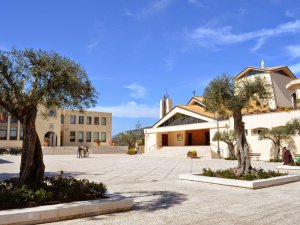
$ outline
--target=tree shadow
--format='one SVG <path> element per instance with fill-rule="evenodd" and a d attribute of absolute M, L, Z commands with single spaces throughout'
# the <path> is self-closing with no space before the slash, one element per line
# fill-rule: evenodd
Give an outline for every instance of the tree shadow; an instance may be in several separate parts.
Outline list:
<path fill-rule="evenodd" d="M 167 209 L 176 205 L 178 205 L 187 200 L 187 199 L 186 195 L 180 193 L 167 191 L 141 191 L 139 192 L 130 192 L 114 193 L 117 194 L 121 194 L 129 198 L 135 199 L 134 200 L 135 204 L 134 202 L 133 210 L 136 210 L 150 212 L 156 211 L 162 209 Z"/>
<path fill-rule="evenodd" d="M 1 159 L 0 160 L 0 164 L 10 163 L 14 163 L 12 162 L 7 160 Z"/>

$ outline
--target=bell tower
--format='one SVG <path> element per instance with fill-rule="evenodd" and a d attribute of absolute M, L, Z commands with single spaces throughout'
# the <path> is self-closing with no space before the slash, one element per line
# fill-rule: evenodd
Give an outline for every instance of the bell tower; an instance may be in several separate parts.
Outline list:
<path fill-rule="evenodd" d="M 163 98 L 164 99 L 160 100 L 160 119 L 166 115 L 172 108 L 172 99 L 170 99 L 168 94 L 166 93 Z"/>

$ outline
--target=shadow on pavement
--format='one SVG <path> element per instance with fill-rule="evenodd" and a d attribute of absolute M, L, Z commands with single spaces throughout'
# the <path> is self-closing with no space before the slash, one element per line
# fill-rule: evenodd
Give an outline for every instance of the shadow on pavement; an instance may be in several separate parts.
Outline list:
<path fill-rule="evenodd" d="M 0 160 L 0 164 L 10 163 L 14 163 L 12 162 L 7 160 L 1 159 Z"/>
<path fill-rule="evenodd" d="M 137 210 L 150 212 L 162 209 L 167 209 L 176 205 L 178 205 L 187 200 L 187 199 L 186 195 L 180 193 L 167 191 L 142 191 L 140 192 L 129 192 L 115 193 L 117 194 L 121 194 L 129 198 L 133 198 L 134 200 L 134 205 L 133 210 Z"/>

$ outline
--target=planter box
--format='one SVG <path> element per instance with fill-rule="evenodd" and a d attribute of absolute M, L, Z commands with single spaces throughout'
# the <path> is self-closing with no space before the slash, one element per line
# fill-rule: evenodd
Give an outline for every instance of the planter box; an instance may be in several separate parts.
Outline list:
<path fill-rule="evenodd" d="M 277 166 L 276 168 L 283 172 L 289 172 L 289 173 L 291 172 L 296 173 L 300 173 L 300 166 L 295 166 L 283 165 L 279 165 L 281 166 Z"/>
<path fill-rule="evenodd" d="M 0 224 L 20 225 L 27 224 L 37 224 L 42 223 L 55 222 L 64 220 L 98 215 L 111 213 L 130 210 L 133 205 L 133 200 L 124 197 L 119 195 L 106 195 L 110 198 L 98 200 L 79 201 L 75 202 L 58 204 L 19 209 L 5 210 L 0 211 Z"/>
<path fill-rule="evenodd" d="M 216 184 L 226 185 L 230 186 L 247 188 L 254 189 L 264 188 L 294 182 L 300 181 L 300 175 L 289 175 L 271 178 L 258 180 L 249 181 L 243 180 L 228 179 L 222 178 L 204 176 L 191 174 L 181 174 L 183 175 L 179 175 L 179 179 L 184 180 L 194 181 L 201 182 Z"/>

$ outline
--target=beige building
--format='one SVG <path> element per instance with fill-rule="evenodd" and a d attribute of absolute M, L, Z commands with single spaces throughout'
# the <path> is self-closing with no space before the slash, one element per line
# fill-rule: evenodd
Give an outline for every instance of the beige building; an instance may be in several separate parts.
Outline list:
<path fill-rule="evenodd" d="M 76 146 L 80 145 L 95 146 L 101 145 L 105 146 L 110 145 L 112 129 L 112 113 L 96 112 L 89 111 L 81 112 L 74 110 L 67 110 L 59 109 L 55 110 L 49 109 L 48 110 L 40 108 L 38 114 L 36 121 L 36 127 L 38 135 L 42 145 L 53 146 Z M 23 131 L 21 123 L 4 111 L 0 115 L 0 147 L 22 147 Z"/>
<path fill-rule="evenodd" d="M 246 136 L 253 153 L 260 153 L 263 160 L 269 160 L 271 156 L 271 150 L 272 146 L 271 141 L 267 140 L 262 141 L 258 140 L 258 135 L 261 130 L 282 125 L 294 118 L 300 118 L 300 110 L 298 109 L 300 105 L 300 82 L 286 65 L 280 67 L 264 68 L 248 67 L 235 77 L 236 82 L 243 79 L 251 79 L 256 76 L 264 77 L 272 86 L 272 97 L 269 102 L 269 109 L 262 111 L 245 111 L 243 118 L 245 125 Z M 186 105 L 178 105 L 174 107 L 168 112 L 160 112 L 161 118 L 150 128 L 144 130 L 145 134 L 145 151 L 154 151 L 162 148 L 166 146 L 194 146 L 206 146 L 216 153 L 218 148 L 218 143 L 212 140 L 213 137 L 217 130 L 234 130 L 233 118 L 217 121 L 217 116 L 211 113 L 205 111 L 205 106 L 202 102 L 202 97 L 194 96 Z M 300 152 L 300 135 L 293 137 L 294 143 L 288 143 L 294 152 Z M 222 158 L 228 156 L 227 145 L 220 141 L 219 146 Z M 161 105 L 167 104 L 171 102 L 164 99 Z M 165 108 L 160 109 L 165 111 Z"/>

